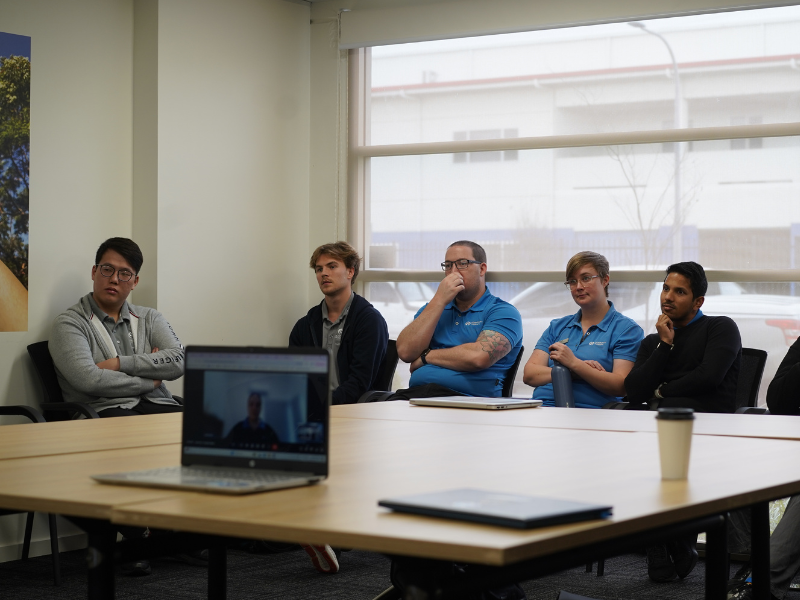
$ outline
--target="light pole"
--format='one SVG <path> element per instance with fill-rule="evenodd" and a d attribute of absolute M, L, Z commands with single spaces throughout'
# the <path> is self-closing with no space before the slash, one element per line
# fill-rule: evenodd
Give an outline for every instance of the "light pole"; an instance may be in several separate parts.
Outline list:
<path fill-rule="evenodd" d="M 681 207 L 682 186 L 681 169 L 683 150 L 683 142 L 674 142 L 674 209 L 673 230 L 673 263 L 680 262 L 682 258 L 682 238 Z M 665 38 L 660 34 L 650 30 L 642 22 L 629 22 L 628 24 L 658 38 L 665 44 L 671 58 L 674 74 L 675 91 L 674 108 L 674 128 L 684 128 L 682 105 L 682 95 L 678 65 L 671 47 Z"/>

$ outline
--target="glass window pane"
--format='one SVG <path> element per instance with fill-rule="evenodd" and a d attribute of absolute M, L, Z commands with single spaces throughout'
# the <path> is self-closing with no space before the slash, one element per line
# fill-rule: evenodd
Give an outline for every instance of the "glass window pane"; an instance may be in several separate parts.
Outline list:
<path fill-rule="evenodd" d="M 518 137 L 676 128 L 675 111 L 677 100 L 681 127 L 704 127 L 800 121 L 800 7 L 794 6 L 645 21 L 637 28 L 625 23 L 378 47 L 372 48 L 371 144 L 397 144 L 480 138 L 472 134 L 483 133 L 493 138 L 512 137 L 502 132 L 516 129 Z M 676 87 L 671 52 L 678 64 L 680 91 Z M 747 147 L 747 141 L 735 140 L 726 143 L 733 149 Z M 474 160 L 497 160 L 486 155 L 475 155 Z"/>
<path fill-rule="evenodd" d="M 394 268 L 436 270 L 443 257 L 444 248 L 454 240 L 468 238 L 485 246 L 493 270 L 561 270 L 575 252 L 590 249 L 606 255 L 613 268 L 660 268 L 679 260 L 696 260 L 709 269 L 789 269 L 800 265 L 800 137 L 764 138 L 762 146 L 733 150 L 729 141 L 695 143 L 691 152 L 681 143 L 677 186 L 675 152 L 664 152 L 661 144 L 519 151 L 517 161 L 455 162 L 452 154 L 371 158 L 370 245 L 394 245 Z"/>

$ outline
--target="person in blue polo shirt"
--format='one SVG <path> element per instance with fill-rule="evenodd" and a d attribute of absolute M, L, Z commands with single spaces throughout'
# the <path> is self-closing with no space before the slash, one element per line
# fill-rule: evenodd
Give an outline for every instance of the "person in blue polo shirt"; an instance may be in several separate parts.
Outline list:
<path fill-rule="evenodd" d="M 523 382 L 535 387 L 533 398 L 543 400 L 543 406 L 554 406 L 554 398 L 551 371 L 554 359 L 570 370 L 573 376 L 573 394 L 576 408 L 599 408 L 625 395 L 624 381 L 634 364 L 644 331 L 636 322 L 618 312 L 608 299 L 609 264 L 605 257 L 597 253 L 585 251 L 577 254 L 569 260 L 566 270 L 566 285 L 579 309 L 577 313 L 553 320 L 537 343 L 533 353 L 524 368 Z"/>
<path fill-rule="evenodd" d="M 431 396 L 464 395 L 484 397 L 497 397 L 501 395 L 506 372 L 516 359 L 522 345 L 522 325 L 520 315 L 516 308 L 491 294 L 485 283 L 487 267 L 485 250 L 479 245 L 470 241 L 461 240 L 453 243 L 447 249 L 442 267 L 445 275 L 432 299 L 415 316 L 414 321 L 404 328 L 396 340 L 399 358 L 411 365 L 410 388 L 396 393 L 407 398 Z"/>

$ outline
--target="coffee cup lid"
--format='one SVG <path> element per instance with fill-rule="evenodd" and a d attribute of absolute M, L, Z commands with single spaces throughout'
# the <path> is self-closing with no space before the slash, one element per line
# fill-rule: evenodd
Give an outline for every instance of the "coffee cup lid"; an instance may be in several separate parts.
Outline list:
<path fill-rule="evenodd" d="M 657 419 L 672 420 L 690 420 L 694 419 L 694 410 L 690 408 L 659 408 L 658 410 Z"/>

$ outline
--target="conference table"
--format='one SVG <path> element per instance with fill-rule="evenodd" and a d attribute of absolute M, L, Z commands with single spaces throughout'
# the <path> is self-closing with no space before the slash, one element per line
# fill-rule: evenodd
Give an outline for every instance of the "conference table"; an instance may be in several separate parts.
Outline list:
<path fill-rule="evenodd" d="M 115 525 L 147 526 L 211 536 L 253 538 L 300 543 L 324 543 L 428 561 L 455 561 L 484 565 L 481 582 L 521 580 L 627 551 L 648 541 L 671 538 L 682 531 L 707 531 L 707 598 L 724 598 L 726 581 L 725 512 L 754 505 L 755 530 L 766 530 L 767 501 L 800 492 L 800 444 L 790 430 L 798 418 L 776 417 L 773 433 L 764 425 L 759 436 L 739 434 L 739 422 L 698 417 L 688 481 L 661 481 L 652 412 L 629 417 L 628 412 L 557 409 L 528 409 L 496 412 L 414 407 L 402 402 L 331 407 L 330 477 L 319 485 L 238 497 L 97 484 L 89 476 L 96 473 L 166 466 L 180 462 L 180 415 L 5 426 L 0 447 L 0 508 L 42 511 L 92 519 L 112 530 Z M 538 529 L 521 530 L 393 513 L 376 505 L 380 498 L 465 487 L 613 505 L 613 518 Z M 108 535 L 90 536 L 90 598 L 113 596 L 113 563 L 102 558 L 113 553 Z M 607 413 L 622 418 L 616 426 L 600 423 L 593 428 L 589 416 L 604 420 Z M 224 598 L 224 575 L 217 572 L 213 593 Z M 763 596 L 768 575 L 754 576 L 757 595 Z M 773 421 L 773 417 L 734 415 L 734 419 Z M 224 559 L 212 558 L 212 570 L 224 569 Z"/>
<path fill-rule="evenodd" d="M 420 421 L 499 425 L 511 427 L 525 427 L 630 432 L 657 432 L 657 425 L 654 412 L 631 410 L 606 410 L 546 408 L 535 410 L 458 410 L 446 408 L 414 406 L 406 402 L 382 402 L 363 405 L 343 405 L 335 407 L 335 414 L 339 417 L 385 420 Z M 776 415 L 695 413 L 693 434 L 796 440 L 800 440 L 800 417 Z"/>

